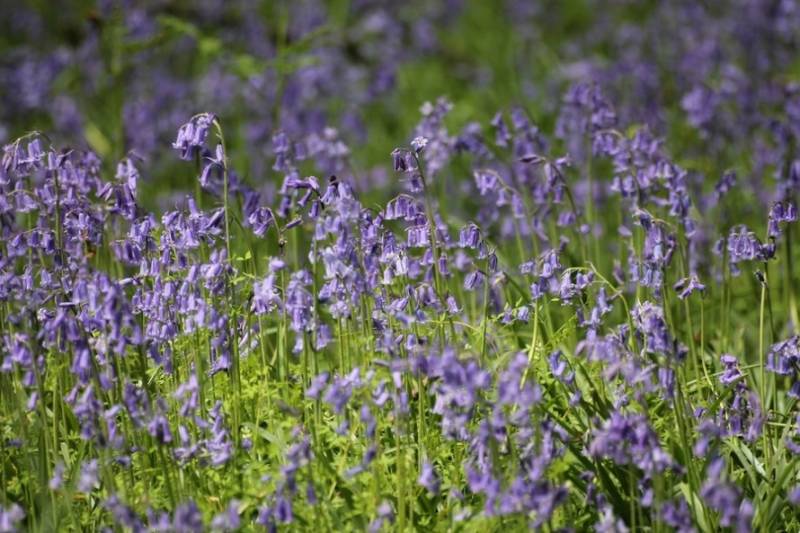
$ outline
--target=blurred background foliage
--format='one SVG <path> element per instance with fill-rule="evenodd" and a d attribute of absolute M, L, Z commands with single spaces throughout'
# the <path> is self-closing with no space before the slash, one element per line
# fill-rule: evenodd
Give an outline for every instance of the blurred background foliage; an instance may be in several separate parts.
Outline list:
<path fill-rule="evenodd" d="M 317 1 L 220 1 L 194 2 L 63 2 L 57 10 L 50 1 L 32 1 L 9 10 L 0 22 L 0 82 L 5 87 L 0 118 L 0 137 L 6 142 L 34 128 L 49 133 L 56 145 L 89 146 L 110 166 L 130 150 L 146 160 L 144 206 L 154 208 L 165 190 L 179 190 L 190 185 L 193 175 L 158 148 L 173 139 L 178 126 L 195 112 L 211 111 L 222 117 L 235 165 L 248 181 L 258 183 L 275 179 L 265 162 L 272 132 L 282 127 L 295 135 L 323 126 L 336 127 L 351 150 L 355 168 L 367 170 L 385 163 L 392 148 L 406 140 L 418 119 L 420 105 L 443 94 L 455 104 L 448 123 L 457 130 L 473 120 L 486 124 L 495 112 L 516 105 L 524 107 L 544 130 L 552 129 L 563 89 L 591 64 L 604 65 L 619 52 L 612 40 L 594 39 L 589 47 L 582 43 L 599 15 L 599 6 L 587 0 L 537 2 L 448 0 L 443 2 Z M 620 23 L 638 23 L 652 16 L 658 2 L 611 2 L 606 17 Z"/>
<path fill-rule="evenodd" d="M 194 170 L 180 165 L 164 148 L 188 116 L 205 111 L 216 113 L 225 126 L 230 156 L 240 177 L 269 196 L 281 177 L 271 169 L 273 134 L 283 130 L 295 141 L 321 138 L 349 152 L 351 178 L 361 192 L 385 199 L 395 192 L 385 174 L 390 150 L 409 141 L 422 104 L 445 95 L 455 106 L 446 120 L 452 132 L 470 126 L 489 136 L 488 122 L 495 113 L 521 106 L 544 133 L 553 133 L 566 89 L 577 81 L 598 83 L 630 133 L 643 125 L 662 138 L 677 161 L 702 176 L 693 182 L 708 185 L 729 168 L 766 175 L 781 171 L 731 147 L 743 140 L 761 148 L 778 146 L 785 118 L 800 75 L 800 57 L 797 53 L 798 11 L 790 1 L 671 2 L 595 1 L 457 0 L 397 2 L 378 0 L 99 1 L 50 2 L 41 0 L 7 7 L 0 21 L 0 141 L 8 141 L 34 128 L 48 133 L 56 146 L 90 147 L 111 170 L 129 152 L 143 160 L 142 206 L 159 211 L 173 206 L 180 191 L 193 187 Z M 764 194 L 756 183 L 749 193 Z"/>

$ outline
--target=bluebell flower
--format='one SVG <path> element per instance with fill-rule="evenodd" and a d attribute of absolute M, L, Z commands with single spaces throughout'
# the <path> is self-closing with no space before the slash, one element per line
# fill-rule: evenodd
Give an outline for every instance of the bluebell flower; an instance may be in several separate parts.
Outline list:
<path fill-rule="evenodd" d="M 692 275 L 691 277 L 683 278 L 673 285 L 673 289 L 677 291 L 679 299 L 684 299 L 694 292 L 704 292 L 706 288 L 704 284 L 700 283 L 697 276 Z"/>
<path fill-rule="evenodd" d="M 81 492 L 90 492 L 99 486 L 99 465 L 97 459 L 92 459 L 81 464 L 80 474 L 77 484 L 77 489 Z"/>
<path fill-rule="evenodd" d="M 13 533 L 17 531 L 22 531 L 17 529 L 20 524 L 24 519 L 26 515 L 22 507 L 15 503 L 11 503 L 5 506 L 0 505 L 0 531 L 5 532 Z"/>
<path fill-rule="evenodd" d="M 422 466 L 417 482 L 420 485 L 426 489 L 430 494 L 438 494 L 440 482 L 433 466 L 429 461 L 425 461 Z"/>
<path fill-rule="evenodd" d="M 238 530 L 241 524 L 241 520 L 239 514 L 239 501 L 234 499 L 229 502 L 225 510 L 214 516 L 211 522 L 211 529 L 215 531 L 221 531 L 225 532 Z"/>
<path fill-rule="evenodd" d="M 800 336 L 795 335 L 787 339 L 774 344 L 769 349 L 767 354 L 766 369 L 777 374 L 791 377 L 792 384 L 788 394 L 794 398 L 800 398 L 800 380 L 798 375 L 800 359 Z"/>
<path fill-rule="evenodd" d="M 201 512 L 194 501 L 190 500 L 178 506 L 175 512 L 172 526 L 176 533 L 200 533 L 205 530 Z"/>
<path fill-rule="evenodd" d="M 204 147 L 209 129 L 216 118 L 213 114 L 207 113 L 201 113 L 179 128 L 177 137 L 172 146 L 181 153 L 180 157 L 185 160 L 191 161 L 200 150 Z"/>
<path fill-rule="evenodd" d="M 752 503 L 741 494 L 741 490 L 735 485 L 723 479 L 722 472 L 725 467 L 725 461 L 718 456 L 710 462 L 706 474 L 706 480 L 701 489 L 700 495 L 708 506 L 718 512 L 720 516 L 719 522 L 722 527 L 731 527 L 740 532 L 747 532 L 751 530 L 754 511 Z"/>

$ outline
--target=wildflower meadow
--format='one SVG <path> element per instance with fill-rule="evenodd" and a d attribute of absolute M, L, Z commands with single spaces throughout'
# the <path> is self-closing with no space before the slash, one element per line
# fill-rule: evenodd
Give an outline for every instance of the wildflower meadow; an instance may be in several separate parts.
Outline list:
<path fill-rule="evenodd" d="M 384 0 L 81 0 L 53 2 L 31 0 L 0 5 L 0 531 L 229 532 L 239 531 L 630 532 L 800 531 L 800 229 L 800 3 L 793 0 L 668 1 Z"/>

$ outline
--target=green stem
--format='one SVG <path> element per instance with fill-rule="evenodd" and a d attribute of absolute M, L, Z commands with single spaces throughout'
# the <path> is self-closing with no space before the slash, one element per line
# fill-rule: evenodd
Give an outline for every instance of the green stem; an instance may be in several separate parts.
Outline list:
<path fill-rule="evenodd" d="M 759 331 L 758 335 L 759 343 L 759 372 L 760 376 L 759 393 L 762 408 L 765 414 L 768 413 L 767 397 L 766 378 L 765 368 L 766 364 L 765 357 L 766 357 L 764 343 L 764 329 L 766 298 L 767 284 L 766 273 L 763 273 L 764 278 L 761 281 L 761 291 L 759 317 Z M 762 433 L 764 449 L 767 463 L 771 463 L 771 447 L 768 436 L 768 429 L 766 426 Z"/>
<path fill-rule="evenodd" d="M 483 298 L 484 298 L 482 331 L 481 342 L 481 361 L 485 364 L 487 356 L 487 331 L 489 319 L 490 290 L 489 283 L 490 282 L 488 264 L 488 258 L 487 260 L 487 270 L 484 281 L 484 285 Z"/>
<path fill-rule="evenodd" d="M 411 151 L 415 159 L 422 183 L 427 222 L 429 231 L 430 244 L 433 257 L 433 263 L 432 267 L 434 276 L 434 288 L 438 299 L 444 306 L 446 298 L 439 268 L 440 251 L 437 242 L 437 229 L 429 194 L 427 181 L 421 160 L 416 151 Z M 443 349 L 446 340 L 442 321 L 442 317 L 440 317 L 438 328 L 440 344 Z M 451 330 L 453 329 L 452 320 L 446 311 L 444 314 L 449 322 Z"/>

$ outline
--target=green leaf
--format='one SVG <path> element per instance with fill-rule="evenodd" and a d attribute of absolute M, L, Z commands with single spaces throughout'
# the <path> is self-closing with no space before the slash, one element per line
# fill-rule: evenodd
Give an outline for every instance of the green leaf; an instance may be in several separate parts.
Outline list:
<path fill-rule="evenodd" d="M 158 23 L 165 29 L 174 33 L 188 35 L 195 37 L 199 37 L 199 31 L 196 26 L 180 18 L 169 15 L 161 15 L 157 17 Z"/>
<path fill-rule="evenodd" d="M 98 127 L 92 122 L 87 122 L 84 128 L 84 135 L 91 148 L 100 156 L 105 157 L 111 154 L 112 148 L 110 141 L 108 139 Z"/>
<path fill-rule="evenodd" d="M 683 482 L 678 485 L 680 491 L 688 503 L 690 508 L 694 513 L 694 518 L 701 531 L 711 531 L 709 519 L 706 515 L 702 502 L 698 495 L 693 491 L 687 483 Z"/>

